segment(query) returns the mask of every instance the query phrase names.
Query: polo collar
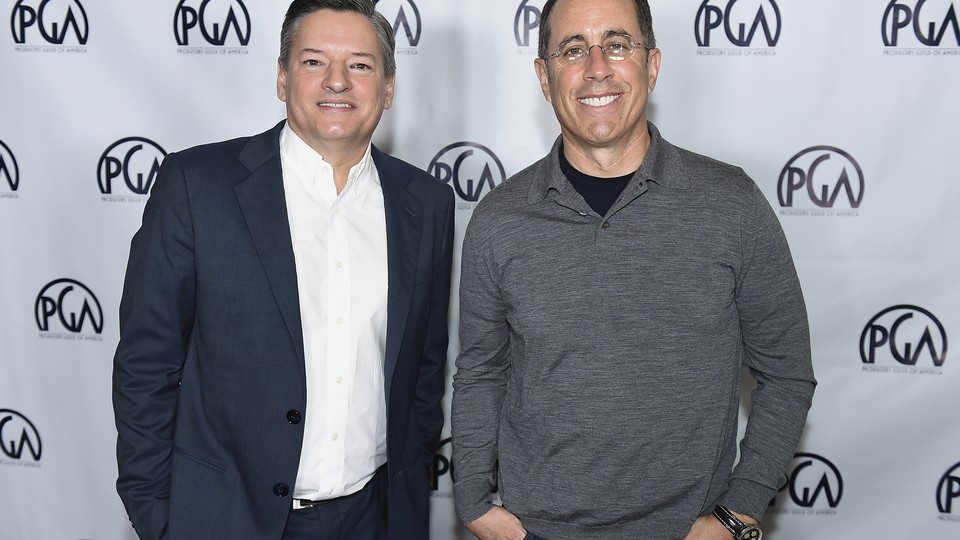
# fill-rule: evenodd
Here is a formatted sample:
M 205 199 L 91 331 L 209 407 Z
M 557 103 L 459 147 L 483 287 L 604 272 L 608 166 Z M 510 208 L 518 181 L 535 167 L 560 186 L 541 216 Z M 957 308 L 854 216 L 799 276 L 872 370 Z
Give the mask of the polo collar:
M 648 122 L 648 128 L 651 138 L 651 143 L 646 157 L 631 180 L 631 185 L 637 185 L 645 190 L 647 181 L 672 189 L 686 189 L 691 185 L 677 148 L 662 138 L 660 132 L 652 122 Z M 537 169 L 528 196 L 528 203 L 534 204 L 545 200 L 552 189 L 562 195 L 567 191 L 574 189 L 560 169 L 560 154 L 562 147 L 562 136 L 558 136 L 549 154 L 537 163 Z

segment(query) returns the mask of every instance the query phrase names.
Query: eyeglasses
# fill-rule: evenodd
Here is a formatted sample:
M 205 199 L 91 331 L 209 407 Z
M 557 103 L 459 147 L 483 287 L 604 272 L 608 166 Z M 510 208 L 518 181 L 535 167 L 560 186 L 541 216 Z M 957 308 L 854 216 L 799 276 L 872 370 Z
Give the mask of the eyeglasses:
M 651 50 L 651 48 L 642 45 L 626 35 L 619 35 L 606 39 L 603 44 L 597 44 L 586 46 L 582 43 L 576 42 L 562 44 L 558 50 L 548 55 L 545 59 L 557 58 L 564 64 L 572 65 L 582 63 L 589 55 L 592 48 L 598 47 L 607 59 L 613 61 L 622 61 L 627 59 L 638 49 Z

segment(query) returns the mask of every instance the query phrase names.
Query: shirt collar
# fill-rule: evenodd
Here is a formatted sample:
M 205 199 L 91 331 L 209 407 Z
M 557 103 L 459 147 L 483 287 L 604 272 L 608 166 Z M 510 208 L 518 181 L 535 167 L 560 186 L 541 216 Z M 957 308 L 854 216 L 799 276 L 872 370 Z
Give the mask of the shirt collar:
M 644 186 L 648 181 L 673 189 L 687 189 L 690 183 L 677 148 L 662 138 L 660 132 L 652 122 L 648 122 L 648 130 L 652 139 L 647 155 L 630 182 Z M 567 189 L 573 189 L 560 168 L 559 155 L 562 148 L 562 137 L 558 137 L 548 155 L 537 164 L 537 171 L 529 192 L 528 202 L 533 204 L 544 200 L 551 189 L 563 194 Z
M 318 178 L 333 181 L 333 168 L 323 157 L 298 136 L 286 122 L 280 134 L 280 147 L 284 166 L 309 189 L 318 190 L 323 188 L 314 185 Z M 353 184 L 362 184 L 368 178 L 378 185 L 379 181 L 378 175 L 370 173 L 373 166 L 371 154 L 372 143 L 368 143 L 365 151 L 359 162 L 351 168 L 344 192 L 350 189 Z

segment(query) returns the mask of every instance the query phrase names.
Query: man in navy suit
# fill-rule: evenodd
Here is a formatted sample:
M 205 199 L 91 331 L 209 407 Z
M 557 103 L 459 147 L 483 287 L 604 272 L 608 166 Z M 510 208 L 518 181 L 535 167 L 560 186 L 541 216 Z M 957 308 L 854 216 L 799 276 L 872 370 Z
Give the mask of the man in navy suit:
M 132 245 L 120 310 L 121 334 L 114 365 L 113 399 L 118 433 L 119 494 L 141 539 L 419 539 L 428 537 L 429 472 L 443 422 L 441 409 L 447 344 L 447 313 L 453 241 L 453 191 L 422 171 L 381 152 L 369 142 L 383 111 L 391 106 L 395 72 L 393 31 L 369 0 L 293 0 L 283 24 L 276 92 L 287 108 L 287 120 L 260 135 L 192 148 L 166 157 Z

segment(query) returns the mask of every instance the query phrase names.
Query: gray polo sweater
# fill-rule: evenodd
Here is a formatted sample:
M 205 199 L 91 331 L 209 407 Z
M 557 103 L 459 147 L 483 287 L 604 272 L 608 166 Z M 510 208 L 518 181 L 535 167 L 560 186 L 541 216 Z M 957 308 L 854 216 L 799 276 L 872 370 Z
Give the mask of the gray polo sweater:
M 774 213 L 754 182 L 740 169 L 673 146 L 650 124 L 652 144 L 643 165 L 605 217 L 594 213 L 559 170 L 559 139 L 551 153 L 490 192 L 476 207 L 463 243 L 460 295 L 460 350 L 454 382 L 452 419 L 456 509 L 465 523 L 488 511 L 496 485 L 503 504 L 534 534 L 553 540 L 628 539 L 683 539 L 696 517 L 710 512 L 717 502 L 758 519 L 780 486 L 798 443 L 814 389 L 805 306 L 787 242 Z M 757 381 L 740 459 L 735 465 L 741 364 L 746 364 Z

